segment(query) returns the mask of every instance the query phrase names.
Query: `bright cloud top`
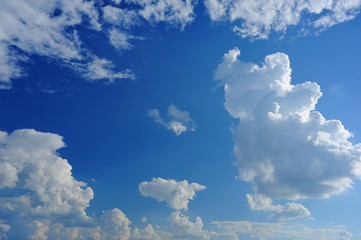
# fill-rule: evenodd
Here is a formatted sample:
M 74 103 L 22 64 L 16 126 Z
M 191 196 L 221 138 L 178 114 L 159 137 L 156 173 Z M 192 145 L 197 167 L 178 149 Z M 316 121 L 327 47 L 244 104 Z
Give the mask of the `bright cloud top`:
M 212 21 L 228 20 L 233 22 L 240 20 L 241 25 L 233 27 L 233 31 L 243 38 L 260 39 L 267 39 L 271 31 L 285 32 L 289 26 L 295 25 L 299 24 L 302 17 L 306 15 L 312 15 L 303 26 L 308 24 L 315 29 L 322 30 L 337 24 L 353 19 L 359 12 L 361 4 L 361 0 L 331 0 L 327 1 L 311 0 L 259 0 L 205 0 L 205 5 Z
M 189 131 L 195 131 L 196 127 L 196 125 L 192 119 L 191 120 L 190 114 L 186 111 L 182 111 L 178 109 L 175 105 L 171 104 L 168 108 L 168 112 L 167 119 L 163 119 L 160 115 L 158 109 L 154 109 L 148 110 L 148 116 L 153 118 L 155 122 L 166 128 L 175 132 L 177 136 L 188 130 Z
M 88 220 L 84 210 L 89 206 L 89 202 L 93 197 L 93 191 L 83 182 L 78 181 L 73 178 L 71 172 L 72 168 L 66 160 L 59 157 L 56 153 L 58 149 L 64 147 L 64 143 L 59 135 L 47 133 L 42 133 L 29 129 L 24 129 L 15 131 L 9 135 L 5 132 L 0 132 L 0 188 L 18 189 L 22 189 L 30 193 L 10 198 L 0 198 L 2 209 L 6 209 L 10 211 L 15 208 L 32 207 L 24 212 L 27 213 L 41 215 L 50 215 L 54 214 L 63 215 L 71 214 L 75 218 L 82 220 Z
M 262 65 L 241 62 L 238 58 L 240 51 L 236 48 L 225 54 L 223 61 L 217 68 L 214 78 L 224 84 L 225 96 L 225 107 L 232 116 L 240 121 L 234 132 L 234 152 L 237 159 L 236 164 L 239 169 L 240 178 L 245 181 L 252 182 L 255 192 L 270 198 L 298 199 L 303 198 L 327 198 L 332 195 L 339 194 L 352 186 L 353 179 L 361 177 L 361 144 L 355 145 L 348 141 L 351 135 L 338 120 L 326 120 L 319 111 L 314 110 L 318 100 L 322 95 L 319 86 L 315 83 L 307 82 L 295 85 L 291 85 L 291 70 L 288 56 L 282 53 L 278 53 L 267 56 Z
M 143 182 L 139 184 L 139 190 L 142 195 L 146 197 L 151 197 L 159 201 L 163 201 L 167 202 L 170 207 L 176 209 L 176 210 L 187 209 L 188 207 L 189 200 L 191 200 L 196 196 L 196 192 L 199 191 L 204 190 L 206 187 L 197 183 L 193 183 L 189 184 L 187 180 L 176 182 L 178 181 L 172 180 L 167 180 L 160 178 L 153 178 L 151 182 Z

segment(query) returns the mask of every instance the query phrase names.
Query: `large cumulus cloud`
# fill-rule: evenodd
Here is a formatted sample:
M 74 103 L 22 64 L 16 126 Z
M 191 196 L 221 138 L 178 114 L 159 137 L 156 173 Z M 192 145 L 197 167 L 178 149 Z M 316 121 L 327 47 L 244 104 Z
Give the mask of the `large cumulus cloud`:
M 239 60 L 240 51 L 236 48 L 227 53 L 216 70 L 214 78 L 224 84 L 225 98 L 225 107 L 231 116 L 239 120 L 239 124 L 234 130 L 234 153 L 237 159 L 235 163 L 238 167 L 240 179 L 251 182 L 255 192 L 265 197 L 278 199 L 327 198 L 333 195 L 341 193 L 352 186 L 353 179 L 360 178 L 361 174 L 360 168 L 361 144 L 353 144 L 348 140 L 352 135 L 342 124 L 339 120 L 327 120 L 315 108 L 318 100 L 322 94 L 317 83 L 305 82 L 294 86 L 291 82 L 291 71 L 289 58 L 286 54 L 278 53 L 267 56 L 262 64 L 245 63 Z

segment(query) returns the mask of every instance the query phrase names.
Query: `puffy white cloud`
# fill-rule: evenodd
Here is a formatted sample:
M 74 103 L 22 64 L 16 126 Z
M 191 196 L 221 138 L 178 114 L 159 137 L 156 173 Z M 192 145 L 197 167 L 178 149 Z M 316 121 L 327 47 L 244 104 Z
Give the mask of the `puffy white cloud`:
M 57 155 L 56 151 L 64 146 L 62 139 L 59 135 L 48 133 L 43 133 L 30 129 L 15 130 L 13 133 L 0 139 L 0 164 L 7 167 L 0 172 L 0 179 L 8 178 L 2 185 L 2 187 L 22 189 L 30 191 L 30 196 L 28 197 L 29 205 L 33 206 L 31 212 L 35 214 L 45 215 L 52 214 L 73 214 L 74 217 L 87 219 L 84 210 L 89 205 L 89 201 L 93 198 L 93 192 L 91 188 L 87 187 L 85 183 L 75 180 L 71 172 L 72 168 L 68 162 Z M 12 202 L 21 196 L 10 198 L 0 198 L 0 202 L 7 201 L 7 209 L 11 210 Z M 2 132 L 3 136 L 7 133 Z
M 297 218 L 310 216 L 310 214 L 309 210 L 299 203 L 289 202 L 282 206 L 280 204 L 274 205 L 272 199 L 268 197 L 258 194 L 253 195 L 247 194 L 246 196 L 250 209 L 254 210 L 263 211 L 273 211 L 278 212 L 270 217 L 273 219 L 280 220 L 288 220 Z
M 2 218 L 7 216 L 9 222 L 5 223 L 10 226 L 9 236 L 15 238 L 20 234 L 28 234 L 27 237 L 31 236 L 35 239 L 45 239 L 44 234 L 49 231 L 49 227 L 38 219 L 44 219 L 58 217 L 69 224 L 86 224 L 91 222 L 91 218 L 86 215 L 85 210 L 89 205 L 90 200 L 93 198 L 93 192 L 91 188 L 86 186 L 85 182 L 77 181 L 72 175 L 71 170 L 72 168 L 66 159 L 59 157 L 56 151 L 65 146 L 61 136 L 55 134 L 38 132 L 31 129 L 23 129 L 15 131 L 9 135 L 5 132 L 0 132 L 0 166 L 2 166 L 0 173 L 1 184 L 0 189 L 7 189 L 10 195 L 4 194 L 0 197 L 0 211 Z M 25 229 L 18 231 L 20 226 Z
M 322 228 L 311 228 L 301 224 L 294 224 L 285 222 L 275 223 L 250 222 L 246 221 L 230 221 L 228 222 L 212 222 L 220 231 L 231 232 L 250 236 L 253 239 L 261 240 L 270 239 L 301 239 L 316 240 L 321 239 L 336 240 L 340 240 L 353 239 L 351 233 L 347 231 L 346 227 L 340 226 L 333 226 Z
M 225 107 L 232 116 L 240 121 L 234 132 L 234 153 L 237 159 L 235 164 L 238 166 L 240 178 L 245 181 L 252 182 L 255 192 L 270 198 L 298 199 L 303 198 L 327 198 L 332 195 L 339 194 L 352 186 L 353 178 L 360 178 L 361 144 L 352 144 L 349 140 L 351 133 L 345 129 L 341 122 L 337 120 L 326 120 L 315 108 L 318 100 L 322 94 L 319 86 L 315 83 L 307 82 L 295 85 L 291 84 L 291 71 L 290 64 L 287 54 L 278 53 L 267 56 L 263 64 L 259 65 L 241 62 L 238 58 L 241 52 L 237 49 L 233 49 L 226 54 L 215 72 L 215 79 L 224 84 L 225 98 Z M 295 205 L 287 205 L 287 210 L 294 209 Z M 301 211 L 307 212 L 298 206 Z
M 212 20 L 217 21 L 226 19 L 232 22 L 240 21 L 240 25 L 236 25 L 233 30 L 240 36 L 244 38 L 259 39 L 266 39 L 272 31 L 285 32 L 289 26 L 295 25 L 299 24 L 305 12 L 312 16 L 307 20 L 310 27 L 321 30 L 352 19 L 358 14 L 361 4 L 361 0 L 326 0 L 322 1 L 316 0 L 255 0 L 205 0 L 205 5 Z
M 171 104 L 168 109 L 168 112 L 167 119 L 163 119 L 160 115 L 158 109 L 154 109 L 148 110 L 148 116 L 153 118 L 155 122 L 156 122 L 168 129 L 174 131 L 178 137 L 181 133 L 182 133 L 188 130 L 193 131 L 195 131 L 196 127 L 196 125 L 192 119 L 187 111 L 180 111 L 175 105 Z
M 167 202 L 170 207 L 178 210 L 183 209 L 187 209 L 188 202 L 196 196 L 196 192 L 199 191 L 204 190 L 206 187 L 197 183 L 193 183 L 189 184 L 187 180 L 176 182 L 178 181 L 172 180 L 167 180 L 160 178 L 153 178 L 151 182 L 143 182 L 139 184 L 139 190 L 142 196 L 154 198 L 159 201 L 163 201 Z
M 105 212 L 103 214 L 100 218 L 99 222 L 103 233 L 104 238 L 109 240 L 113 239 L 128 240 L 130 236 L 130 232 L 131 230 L 130 226 L 131 222 L 120 209 L 113 209 Z
M 155 231 L 153 227 L 151 224 L 147 224 L 147 226 L 143 229 L 145 230 L 139 230 L 136 226 L 132 233 L 132 239 L 150 240 L 162 240 L 162 239 L 159 235 L 156 230 Z
M 190 221 L 188 216 L 185 216 L 178 211 L 172 213 L 170 217 L 170 221 L 175 237 L 183 239 L 193 239 L 206 240 L 210 239 L 210 235 L 207 231 L 203 230 L 203 223 L 200 217 L 196 217 L 196 219 L 194 223 Z

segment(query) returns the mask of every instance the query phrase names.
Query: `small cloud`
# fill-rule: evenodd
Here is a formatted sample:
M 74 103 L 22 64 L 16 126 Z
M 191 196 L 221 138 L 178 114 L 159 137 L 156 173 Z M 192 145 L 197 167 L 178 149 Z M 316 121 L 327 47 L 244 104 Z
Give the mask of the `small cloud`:
M 273 203 L 272 199 L 263 195 L 257 194 L 253 195 L 247 194 L 246 196 L 250 209 L 258 211 L 270 211 L 277 212 L 276 214 L 272 215 L 271 216 L 272 219 L 277 220 L 289 220 L 303 217 L 307 217 L 311 215 L 310 214 L 309 210 L 302 205 L 298 203 L 290 202 L 287 203 L 283 206 L 279 204 L 275 205 Z
M 135 76 L 133 72 L 132 71 L 128 69 L 121 72 L 114 72 L 113 70 L 114 66 L 112 62 L 104 58 L 99 58 L 96 56 L 92 56 L 94 57 L 92 61 L 88 62 L 85 64 L 75 65 L 74 69 L 80 72 L 84 78 L 85 77 L 88 81 L 103 80 L 108 80 L 110 83 L 115 81 L 117 79 L 130 79 L 134 80 Z
M 170 207 L 178 210 L 182 209 L 186 209 L 190 199 L 191 200 L 196 196 L 196 192 L 206 189 L 206 187 L 197 183 L 193 183 L 189 184 L 187 180 L 182 181 L 178 182 L 174 180 L 167 180 L 160 178 L 153 178 L 151 182 L 143 182 L 139 184 L 139 190 L 142 196 L 155 198 L 159 202 L 163 201 L 167 202 Z
M 180 111 L 175 105 L 171 104 L 168 109 L 168 114 L 167 119 L 163 119 L 160 115 L 158 109 L 154 109 L 148 110 L 148 116 L 153 118 L 155 122 L 166 128 L 175 132 L 177 136 L 178 136 L 184 132 L 188 131 L 192 131 L 194 132 L 196 128 L 196 125 L 192 119 L 187 111 Z

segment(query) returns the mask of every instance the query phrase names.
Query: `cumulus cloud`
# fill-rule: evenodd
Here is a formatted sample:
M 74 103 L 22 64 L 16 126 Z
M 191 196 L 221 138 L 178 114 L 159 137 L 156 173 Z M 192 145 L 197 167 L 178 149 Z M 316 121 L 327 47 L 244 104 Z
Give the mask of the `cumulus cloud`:
M 196 217 L 196 218 L 195 222 L 193 222 L 189 221 L 189 217 L 185 216 L 178 211 L 172 213 L 170 217 L 170 221 L 175 237 L 185 239 L 191 239 L 208 240 L 210 239 L 210 235 L 207 231 L 203 230 L 203 223 L 200 217 Z
M 244 38 L 259 39 L 267 39 L 269 34 L 273 31 L 280 32 L 285 32 L 289 26 L 300 24 L 302 16 L 308 15 L 310 16 L 307 20 L 309 27 L 319 30 L 323 30 L 336 24 L 344 22 L 353 19 L 359 12 L 361 4 L 361 0 L 327 0 L 323 1 L 313 0 L 273 0 L 269 1 L 265 0 L 205 0 L 205 5 L 208 11 L 210 18 L 214 21 L 228 20 L 237 23 L 233 29 L 235 33 Z
M 61 240 L 82 239 L 90 239 L 153 240 L 190 239 L 185 236 L 202 236 L 202 221 L 198 217 L 195 223 L 189 222 L 188 218 L 179 213 L 172 214 L 169 221 L 175 233 L 156 230 L 149 223 L 143 230 L 137 227 L 131 228 L 131 221 L 119 208 L 103 211 L 100 217 L 88 217 L 85 211 L 93 197 L 93 192 L 91 188 L 86 186 L 86 183 L 76 180 L 72 175 L 72 168 L 68 161 L 58 155 L 57 151 L 65 146 L 61 136 L 56 134 L 39 132 L 31 129 L 20 129 L 10 134 L 0 131 L 0 212 L 0 239 L 57 239 Z M 176 209 L 186 209 L 189 200 L 193 199 L 196 192 L 205 189 L 204 186 L 194 183 L 189 184 L 185 181 L 177 182 L 173 180 L 166 180 L 159 178 L 149 182 L 140 183 L 140 188 L 143 195 L 151 196 L 159 200 L 164 200 Z
M 287 220 L 310 216 L 310 214 L 309 210 L 299 203 L 289 202 L 283 205 L 283 206 L 279 204 L 275 205 L 273 203 L 272 199 L 268 197 L 258 194 L 253 195 L 247 194 L 246 196 L 250 209 L 260 211 L 270 211 L 277 212 L 277 213 L 272 215 L 271 218 L 277 220 Z
M 168 112 L 167 119 L 163 119 L 160 115 L 158 109 L 154 109 L 148 110 L 148 116 L 153 118 L 156 123 L 158 123 L 169 130 L 171 130 L 175 132 L 178 137 L 181 133 L 182 133 L 188 130 L 193 131 L 195 131 L 196 127 L 196 125 L 192 119 L 187 111 L 182 111 L 178 109 L 175 105 L 171 104 L 168 108 Z
M 225 107 L 231 116 L 239 120 L 239 124 L 234 130 L 234 153 L 237 159 L 235 163 L 239 170 L 239 175 L 242 180 L 252 182 L 255 193 L 271 198 L 299 199 L 304 198 L 327 198 L 333 195 L 341 193 L 352 186 L 353 179 L 360 178 L 361 144 L 352 144 L 348 139 L 353 135 L 337 120 L 326 120 L 315 108 L 318 100 L 322 94 L 319 87 L 316 83 L 306 82 L 295 85 L 291 84 L 291 70 L 288 55 L 281 53 L 272 54 L 266 57 L 264 63 L 260 65 L 241 62 L 238 58 L 240 51 L 236 48 L 225 54 L 222 62 L 217 68 L 214 78 L 224 84 L 225 98 Z M 292 204 L 283 207 L 285 212 L 297 208 L 307 214 L 306 210 Z M 273 206 L 267 200 L 263 205 L 269 207 Z
M 261 240 L 278 238 L 285 239 L 304 239 L 315 240 L 319 239 L 338 240 L 343 239 L 341 240 L 351 239 L 352 235 L 345 227 L 341 226 L 333 226 L 322 228 L 311 228 L 301 224 L 295 224 L 283 222 L 284 223 L 263 223 L 243 221 L 232 221 L 228 222 L 211 222 L 221 231 L 232 232 L 249 236 L 253 239 Z
M 151 182 L 143 182 L 139 184 L 139 190 L 142 195 L 146 197 L 151 197 L 159 201 L 163 201 L 167 202 L 170 207 L 178 210 L 183 209 L 187 209 L 188 204 L 190 199 L 191 200 L 196 196 L 196 192 L 199 191 L 204 190 L 206 187 L 197 183 L 193 183 L 189 184 L 187 180 L 176 182 L 178 181 L 172 180 L 167 180 L 160 178 L 153 178 Z

